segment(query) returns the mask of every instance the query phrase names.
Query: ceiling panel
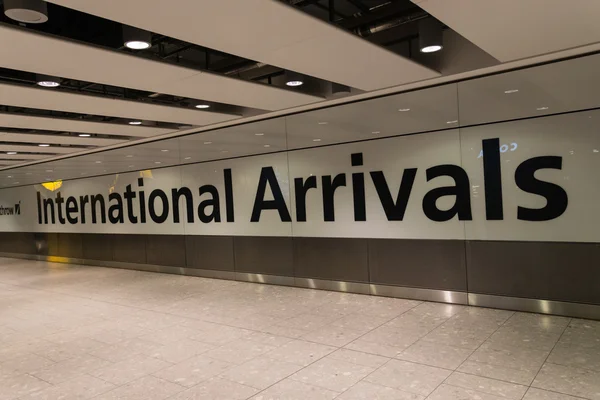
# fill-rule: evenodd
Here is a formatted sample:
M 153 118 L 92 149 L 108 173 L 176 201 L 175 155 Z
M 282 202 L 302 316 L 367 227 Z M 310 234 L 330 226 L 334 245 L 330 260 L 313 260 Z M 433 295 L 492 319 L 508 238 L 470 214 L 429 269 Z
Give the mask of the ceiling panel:
M 323 100 L 319 97 L 286 90 L 266 85 L 182 67 L 175 65 L 146 59 L 125 53 L 92 46 L 47 35 L 43 35 L 19 27 L 0 25 L 0 66 L 7 68 L 135 89 L 267 110 L 277 110 L 312 103 Z M 24 51 L 24 49 L 35 49 L 35 51 Z
M 47 147 L 41 147 L 31 144 L 33 145 L 0 145 L 0 152 L 11 152 L 9 151 L 22 152 L 44 153 L 53 154 L 63 154 L 75 152 L 85 150 L 81 148 L 69 147 L 53 147 L 55 146 Z M 14 156 L 18 159 L 19 154 Z
M 37 154 L 26 154 L 8 155 L 5 153 L 0 153 L 0 160 L 11 160 L 15 159 L 22 160 L 36 160 L 41 159 L 47 157 L 47 155 Z M 21 161 L 19 162 L 23 162 L 25 161 Z
M 600 25 L 598 21 L 600 14 L 600 2 L 596 0 L 578 0 L 574 2 L 558 0 L 412 0 L 417 5 L 454 30 L 502 62 L 510 61 L 600 42 Z
M 201 126 L 225 121 L 237 118 L 240 116 L 196 109 L 189 109 L 110 98 L 66 92 L 62 90 L 56 90 L 0 83 L 0 104 L 38 109 L 115 117 L 193 125 Z
M 356 36 L 275 0 L 255 0 L 251 1 L 229 0 L 210 1 L 188 0 L 114 0 L 92 1 L 70 0 L 51 0 L 51 2 L 67 7 L 228 53 L 368 91 L 436 77 L 439 73 L 364 40 Z
M 173 129 L 160 128 L 154 127 L 107 123 L 45 117 L 39 117 L 17 114 L 10 114 L 0 113 L 0 127 L 10 128 L 31 129 L 85 133 L 105 134 L 110 135 L 141 137 L 146 137 L 173 132 Z
M 23 133 L 3 132 L 0 131 L 0 142 L 36 143 L 37 144 L 43 143 L 52 144 L 66 144 L 92 146 L 106 146 L 125 142 L 124 138 L 120 140 L 115 139 L 97 138 L 60 135 L 47 135 Z

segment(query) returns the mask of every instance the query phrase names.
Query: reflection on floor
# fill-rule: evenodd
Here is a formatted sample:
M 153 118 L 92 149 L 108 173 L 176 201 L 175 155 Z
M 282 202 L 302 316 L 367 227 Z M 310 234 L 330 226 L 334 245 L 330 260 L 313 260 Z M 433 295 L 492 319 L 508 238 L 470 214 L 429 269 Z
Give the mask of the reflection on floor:
M 308 400 L 331 399 L 391 399 L 470 400 L 519 399 L 534 400 L 600 399 L 600 322 L 406 300 L 93 267 L 81 267 L 0 258 L 0 399 L 180 399 L 291 399 Z

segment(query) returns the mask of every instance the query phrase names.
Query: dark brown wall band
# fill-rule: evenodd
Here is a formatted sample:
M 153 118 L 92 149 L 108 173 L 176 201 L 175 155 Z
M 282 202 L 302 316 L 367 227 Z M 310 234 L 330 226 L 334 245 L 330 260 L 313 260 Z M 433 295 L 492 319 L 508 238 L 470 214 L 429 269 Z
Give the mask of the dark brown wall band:
M 364 283 L 484 294 L 600 305 L 600 243 L 584 243 L 434 240 L 278 237 L 91 234 L 50 233 L 0 233 L 0 252 L 33 255 L 44 255 L 129 263 L 161 265 L 220 271 L 263 274 L 291 277 Z

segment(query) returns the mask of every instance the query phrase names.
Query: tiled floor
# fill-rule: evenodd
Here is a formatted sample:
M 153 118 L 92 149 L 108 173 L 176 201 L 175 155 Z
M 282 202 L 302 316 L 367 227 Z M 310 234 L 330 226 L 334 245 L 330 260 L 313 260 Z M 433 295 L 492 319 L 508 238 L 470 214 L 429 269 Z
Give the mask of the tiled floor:
M 185 400 L 282 399 L 489 400 L 512 399 L 539 400 L 600 399 L 600 322 L 406 300 L 93 267 L 80 267 L 0 258 L 0 400 L 119 399 L 159 400 L 164 399 Z

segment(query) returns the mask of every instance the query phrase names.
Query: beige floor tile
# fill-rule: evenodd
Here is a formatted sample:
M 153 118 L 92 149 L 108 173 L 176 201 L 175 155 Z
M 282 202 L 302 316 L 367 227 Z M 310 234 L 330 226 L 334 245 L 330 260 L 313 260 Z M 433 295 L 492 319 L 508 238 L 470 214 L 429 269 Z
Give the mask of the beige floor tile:
M 465 389 L 465 388 L 442 384 L 426 399 L 431 400 L 501 400 L 505 398 L 498 396 L 471 389 Z
M 153 351 L 145 351 L 144 354 L 170 363 L 177 363 L 192 357 L 209 351 L 215 349 L 215 346 L 206 343 L 184 338 L 167 344 L 163 346 L 155 348 Z
M 546 363 L 542 368 L 532 384 L 533 387 L 565 394 L 573 396 L 577 396 L 592 400 L 600 400 L 600 372 Z
M 529 386 L 530 385 L 540 368 L 513 368 L 510 366 L 505 366 L 497 365 L 475 362 L 467 360 L 456 370 L 465 373 L 489 378 Z
M 159 378 L 187 387 L 191 387 L 199 383 L 209 379 L 222 373 L 234 366 L 234 364 L 208 357 L 204 355 L 199 355 L 154 373 L 153 375 Z
M 557 343 L 548 357 L 547 362 L 572 367 L 588 369 L 600 372 L 600 349 L 596 350 L 581 346 L 562 343 Z
M 94 400 L 164 400 L 169 398 L 185 389 L 184 387 L 171 383 L 151 376 L 147 376 L 95 397 Z
M 285 344 L 290 342 L 292 339 L 288 337 L 280 336 L 266 333 L 262 332 L 255 332 L 245 337 L 246 340 L 248 340 L 268 345 L 275 347 L 279 347 Z
M 354 331 L 360 332 L 363 334 L 368 332 L 388 322 L 391 319 L 384 317 L 380 317 L 376 316 L 353 313 L 352 314 L 346 315 L 332 322 L 332 325 L 342 327 Z
M 227 344 L 204 353 L 206 356 L 234 364 L 240 364 L 250 360 L 260 355 L 275 349 L 276 347 L 243 339 L 238 340 L 235 340 Z
M 423 341 L 418 341 L 399 354 L 396 358 L 407 361 L 448 369 L 457 369 L 471 354 L 473 350 L 441 344 Z
M 86 354 L 53 364 L 39 370 L 32 372 L 31 375 L 52 384 L 57 384 L 74 378 L 82 374 L 89 373 L 98 369 L 112 365 L 112 363 L 106 360 Z
M 89 372 L 90 375 L 116 385 L 122 385 L 171 366 L 173 364 L 154 358 L 139 354 L 130 358 Z
M 425 397 L 412 393 L 402 391 L 388 387 L 377 385 L 363 381 L 357 383 L 351 388 L 336 398 L 342 400 L 363 400 L 367 399 L 386 400 L 424 400 Z
M 395 346 L 372 342 L 363 340 L 360 338 L 345 346 L 346 349 L 367 353 L 381 356 L 391 358 L 395 357 L 402 353 L 409 346 L 405 345 L 401 346 Z
M 18 375 L 11 375 L 0 377 L 0 400 L 12 400 L 30 393 L 51 387 L 51 385 L 35 377 L 25 374 Z
M 328 325 L 314 330 L 302 336 L 301 339 L 304 340 L 323 344 L 336 347 L 342 347 L 360 337 L 363 333 L 359 331 L 355 331 L 350 329 L 333 325 Z
M 213 378 L 177 394 L 168 400 L 244 400 L 249 398 L 256 394 L 258 390 L 254 388 L 220 378 Z
M 49 366 L 56 363 L 44 357 L 39 356 L 35 354 L 25 354 L 6 361 L 1 364 L 2 368 L 9 370 L 14 370 L 23 373 L 31 373 Z
M 250 399 L 255 400 L 331 400 L 340 394 L 339 393 L 316 386 L 311 385 L 296 381 L 289 378 L 274 385 Z
M 348 389 L 376 369 L 336 359 L 325 357 L 291 376 L 291 379 L 316 386 L 322 387 L 329 390 L 342 392 Z
M 322 358 L 336 350 L 335 347 L 299 340 L 293 340 L 288 343 L 273 350 L 265 354 L 267 357 L 295 364 L 303 366 L 306 366 Z
M 43 390 L 34 392 L 28 395 L 19 398 L 19 400 L 80 400 L 89 399 L 114 389 L 115 385 L 99 379 L 86 375 L 81 375 L 73 379 L 61 383 Z
M 373 368 L 378 368 L 390 360 L 390 358 L 380 356 L 356 351 L 347 349 L 340 349 L 327 356 L 329 358 L 350 362 L 355 364 Z
M 387 363 L 365 378 L 365 381 L 383 386 L 391 387 L 399 390 L 416 394 L 423 396 L 427 396 L 450 375 L 451 371 L 439 368 L 398 360 L 392 360 Z
M 529 389 L 523 398 L 523 400 L 581 400 L 581 397 L 574 397 L 559 393 L 547 391 L 535 388 L 529 388 Z
M 483 377 L 480 376 L 454 372 L 451 376 L 446 379 L 445 383 L 451 385 L 474 390 L 485 393 L 490 394 L 508 399 L 520 400 L 528 388 L 527 386 L 515 384 Z
M 228 370 L 221 375 L 224 378 L 244 385 L 253 387 L 257 389 L 263 390 L 281 380 L 300 370 L 302 366 L 262 356 L 258 357 Z

